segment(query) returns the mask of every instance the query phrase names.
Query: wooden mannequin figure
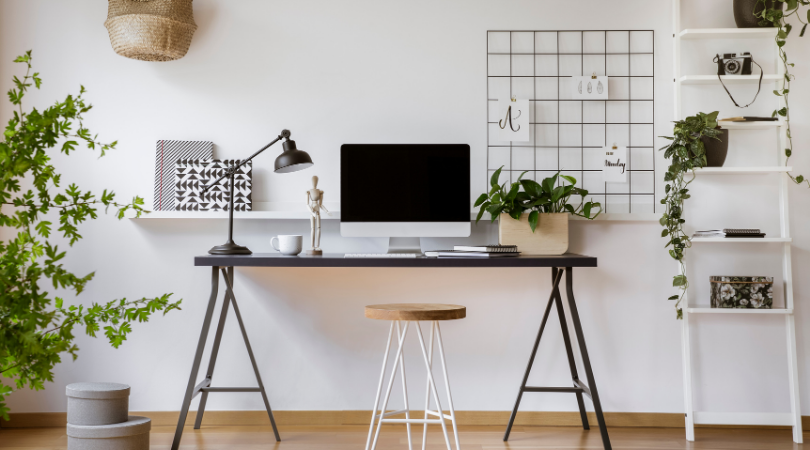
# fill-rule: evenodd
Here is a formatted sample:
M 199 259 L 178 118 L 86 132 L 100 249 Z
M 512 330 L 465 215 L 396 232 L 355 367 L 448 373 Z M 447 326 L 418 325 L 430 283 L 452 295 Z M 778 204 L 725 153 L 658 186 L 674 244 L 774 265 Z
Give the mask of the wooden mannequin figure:
M 326 211 L 327 215 L 331 215 L 323 204 L 324 191 L 317 189 L 318 177 L 313 175 L 312 179 L 313 185 L 313 189 L 307 191 L 307 205 L 311 212 L 311 249 L 306 252 L 307 255 L 322 255 L 322 250 L 320 249 L 321 225 L 320 209 Z

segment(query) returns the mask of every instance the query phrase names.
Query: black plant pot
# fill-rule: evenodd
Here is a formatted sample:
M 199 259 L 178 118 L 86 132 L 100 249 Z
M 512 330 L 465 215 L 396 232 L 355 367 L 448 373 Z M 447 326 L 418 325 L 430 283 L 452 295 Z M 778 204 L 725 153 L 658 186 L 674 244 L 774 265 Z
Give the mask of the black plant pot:
M 707 161 L 706 167 L 722 167 L 726 159 L 729 145 L 729 130 L 723 129 L 719 129 L 720 134 L 719 134 L 716 139 L 704 136 L 700 139 L 704 144 Z
M 764 8 L 764 4 L 758 0 L 733 0 L 734 18 L 738 28 L 755 28 L 760 27 L 759 22 L 761 20 L 754 15 L 761 13 Z M 771 0 L 770 9 L 784 9 L 784 2 L 775 0 Z

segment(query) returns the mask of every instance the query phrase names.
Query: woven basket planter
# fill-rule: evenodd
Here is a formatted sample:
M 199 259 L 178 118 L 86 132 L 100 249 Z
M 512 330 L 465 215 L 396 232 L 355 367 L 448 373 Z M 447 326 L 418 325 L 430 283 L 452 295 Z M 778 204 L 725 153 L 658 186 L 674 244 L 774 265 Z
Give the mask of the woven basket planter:
M 114 51 L 124 57 L 146 61 L 169 61 L 182 58 L 188 51 L 193 34 L 197 27 L 193 19 L 192 0 L 109 0 L 108 18 L 105 22 Z

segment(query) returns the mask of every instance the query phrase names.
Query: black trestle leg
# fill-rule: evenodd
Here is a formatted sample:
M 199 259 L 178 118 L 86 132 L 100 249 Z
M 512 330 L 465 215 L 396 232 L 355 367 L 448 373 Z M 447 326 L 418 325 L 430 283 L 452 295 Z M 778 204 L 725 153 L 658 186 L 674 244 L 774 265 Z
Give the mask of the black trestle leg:
M 217 298 L 219 274 L 218 267 L 214 266 L 212 269 L 212 284 L 210 297 L 199 340 L 186 391 L 181 409 L 179 418 L 171 449 L 178 450 L 189 407 L 194 393 L 196 381 L 213 314 Z
M 608 433 L 604 419 L 602 408 L 587 349 L 573 292 L 573 281 L 572 268 L 568 266 L 565 270 L 566 274 L 566 290 L 573 323 L 578 342 L 583 363 L 585 370 L 591 397 L 605 450 L 612 450 Z
M 227 288 L 226 293 L 229 296 L 234 309 L 234 313 L 237 318 L 246 348 L 253 367 L 259 388 L 272 426 L 276 441 L 281 441 L 269 402 L 252 349 L 248 337 L 239 308 L 234 295 L 231 281 L 223 268 L 222 270 Z
M 211 383 L 217 359 L 223 332 L 230 304 L 230 297 L 226 295 L 224 299 L 215 337 L 213 344 L 208 367 L 206 374 L 206 379 Z M 200 429 L 207 401 L 208 395 L 208 391 L 202 391 L 201 397 L 195 422 L 194 429 Z M 233 268 L 229 267 L 228 273 L 230 280 L 232 286 L 233 284 Z
M 555 300 L 556 308 L 558 312 L 564 342 L 568 359 L 570 372 L 574 383 L 574 387 L 578 387 L 577 384 L 579 381 L 576 365 L 572 348 L 568 326 L 563 307 L 561 296 L 557 289 Z M 582 391 L 579 391 L 575 393 L 583 427 L 586 431 L 590 429 L 584 403 Z M 558 269 L 554 269 L 556 272 Z
M 562 271 L 554 268 L 552 273 L 553 277 L 553 286 L 551 294 L 540 325 L 536 340 L 533 347 L 516 401 L 507 426 L 503 440 L 507 442 L 522 398 L 536 355 L 541 338 L 549 316 L 551 308 L 554 302 L 555 296 L 559 296 L 559 285 L 562 275 Z

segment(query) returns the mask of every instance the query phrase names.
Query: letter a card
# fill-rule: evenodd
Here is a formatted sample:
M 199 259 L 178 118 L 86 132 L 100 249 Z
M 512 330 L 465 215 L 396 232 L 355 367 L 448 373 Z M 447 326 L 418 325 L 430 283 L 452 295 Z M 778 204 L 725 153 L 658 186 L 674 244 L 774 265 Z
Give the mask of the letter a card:
M 498 124 L 499 130 L 499 140 L 503 141 L 518 142 L 530 142 L 530 128 L 529 99 L 520 100 L 502 99 L 499 102 L 499 120 Z
M 613 147 L 604 147 L 604 154 L 605 160 L 603 168 L 603 172 L 604 182 L 625 183 L 627 182 L 627 147 L 619 147 L 614 145 Z

